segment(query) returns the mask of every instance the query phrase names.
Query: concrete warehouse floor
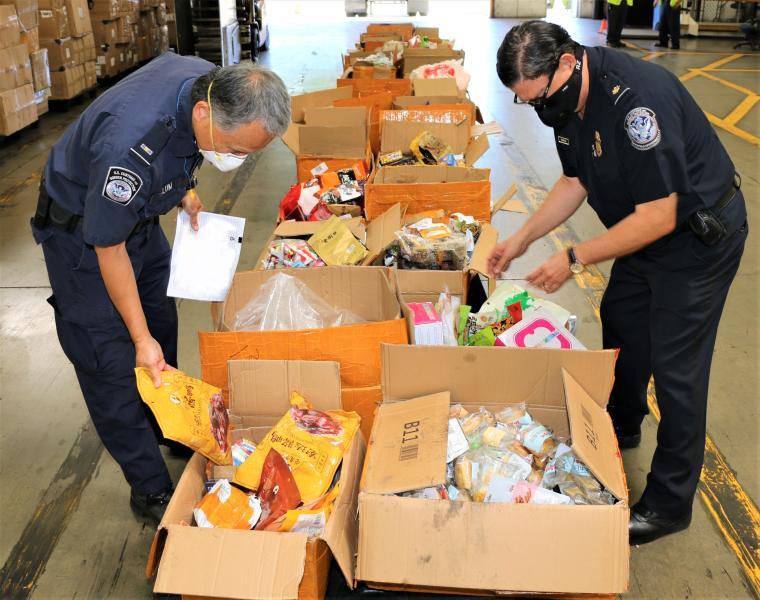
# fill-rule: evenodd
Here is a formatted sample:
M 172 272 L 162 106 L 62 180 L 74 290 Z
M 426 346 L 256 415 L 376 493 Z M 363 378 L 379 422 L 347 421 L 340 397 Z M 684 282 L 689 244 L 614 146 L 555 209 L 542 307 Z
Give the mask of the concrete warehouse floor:
M 50 291 L 41 253 L 32 240 L 27 223 L 36 203 L 39 175 L 50 147 L 86 105 L 44 116 L 40 127 L 25 132 L 0 146 L 0 304 L 0 356 L 2 384 L 0 519 L 0 597 L 65 598 L 150 598 L 153 583 L 145 579 L 144 568 L 153 532 L 136 521 L 128 507 L 128 488 L 115 462 L 103 451 L 90 423 L 75 377 L 56 340 L 52 311 L 44 301 Z M 758 552 L 756 499 L 760 496 L 758 461 L 758 236 L 758 158 L 760 154 L 759 55 L 733 53 L 732 42 L 685 39 L 680 53 L 652 53 L 651 42 L 625 50 L 661 64 L 689 80 L 685 83 L 703 108 L 714 115 L 717 132 L 741 173 L 753 231 L 723 317 L 714 359 L 709 416 L 708 463 L 695 507 L 693 524 L 689 531 L 631 551 L 630 598 L 746 598 L 757 594 Z M 473 99 L 504 127 L 505 135 L 493 140 L 498 179 L 520 183 L 519 197 L 532 208 L 561 173 L 550 130 L 542 126 L 529 109 L 513 105 L 511 96 L 494 75 L 495 51 L 513 21 L 474 17 L 416 19 L 420 23 L 440 26 L 443 37 L 453 37 L 466 52 Z M 277 204 L 294 179 L 293 156 L 278 141 L 231 176 L 203 167 L 199 192 L 208 209 L 246 217 L 247 222 L 240 269 L 251 269 L 274 222 Z M 367 20 L 336 21 L 311 16 L 272 26 L 271 49 L 262 59 L 282 76 L 294 93 L 332 86 L 338 72 L 341 52 L 357 39 Z M 601 347 L 601 336 L 596 307 L 610 265 L 601 265 L 598 273 L 568 283 L 555 298 L 579 316 L 579 337 L 591 348 Z M 557 237 L 537 243 L 506 275 L 518 280 L 563 241 L 590 237 L 602 229 L 595 215 L 585 205 Z M 180 300 L 180 368 L 199 375 L 196 331 L 211 326 L 207 304 Z M 647 418 L 642 447 L 624 454 L 633 502 L 641 492 L 653 449 L 657 419 Z M 565 23 L 582 43 L 603 44 L 596 21 L 569 20 Z M 517 227 L 524 216 L 500 212 L 495 221 L 503 235 Z M 167 457 L 175 478 L 181 473 L 182 461 Z M 175 215 L 162 219 L 168 235 L 173 236 Z M 537 557 L 536 568 L 551 568 L 551 561 Z M 331 587 L 331 597 L 342 595 L 339 583 Z

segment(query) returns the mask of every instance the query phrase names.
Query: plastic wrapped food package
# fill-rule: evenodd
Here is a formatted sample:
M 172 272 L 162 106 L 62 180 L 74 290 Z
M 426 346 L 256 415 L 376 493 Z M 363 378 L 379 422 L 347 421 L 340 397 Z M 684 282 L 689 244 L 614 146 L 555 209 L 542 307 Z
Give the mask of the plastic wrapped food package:
M 277 273 L 261 286 L 256 294 L 234 317 L 232 330 L 239 331 L 294 330 L 317 329 L 361 323 L 365 321 L 347 309 L 336 309 L 331 306 L 304 283 L 296 278 L 284 273 Z
M 281 516 L 286 514 L 288 510 L 296 508 L 301 502 L 300 492 L 290 467 L 281 454 L 274 449 L 270 447 L 265 456 L 261 469 L 258 491 L 262 509 L 260 522 L 255 527 L 259 530 L 264 530 Z
M 269 252 L 267 257 L 263 262 L 263 268 L 268 269 L 294 268 L 315 267 L 324 266 L 325 264 L 305 240 L 295 239 L 278 239 L 270 242 Z
M 456 59 L 428 65 L 423 65 L 413 70 L 410 75 L 410 79 L 423 79 L 454 78 L 460 92 L 465 92 L 467 89 L 472 76 L 463 69 L 463 59 Z
M 249 530 L 255 526 L 262 514 L 261 504 L 257 496 L 247 494 L 231 485 L 228 479 L 221 479 L 216 481 L 209 491 L 200 501 L 193 510 L 193 516 L 198 527 L 207 528 L 221 528 Z
M 395 233 L 399 243 L 399 255 L 400 261 L 399 268 L 410 269 L 449 270 L 461 270 L 465 267 L 467 255 L 466 238 L 463 234 L 453 234 L 443 238 L 435 239 L 426 239 L 416 233 L 405 228 Z

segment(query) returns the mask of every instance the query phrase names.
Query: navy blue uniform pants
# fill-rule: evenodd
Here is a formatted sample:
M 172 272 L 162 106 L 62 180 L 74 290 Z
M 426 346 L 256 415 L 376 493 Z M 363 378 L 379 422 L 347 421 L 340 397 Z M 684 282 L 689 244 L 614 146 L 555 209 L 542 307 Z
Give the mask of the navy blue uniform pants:
M 690 512 L 701 471 L 704 455 L 709 374 L 718 326 L 729 288 L 737 271 L 748 232 L 745 220 L 727 238 L 712 247 L 705 246 L 691 231 L 685 231 L 672 242 L 673 246 L 661 256 L 638 253 L 616 260 L 601 305 L 604 348 L 620 348 L 615 374 L 615 380 L 608 408 L 615 424 L 637 427 L 648 413 L 647 390 L 650 378 L 654 377 L 657 404 L 661 417 L 657 433 L 657 444 L 642 501 L 653 510 L 669 516 L 680 516 Z M 741 204 L 736 210 L 743 209 L 742 192 L 737 192 Z
M 627 9 L 627 5 L 626 0 L 622 0 L 619 5 L 608 4 L 608 18 L 607 41 L 609 43 L 621 43 L 621 35 L 625 24 Z
M 677 50 L 680 46 L 680 6 L 674 8 L 670 6 L 669 0 L 663 0 L 659 24 L 659 40 L 660 44 L 667 46 L 669 35 L 671 42 L 671 47 Z
M 135 349 L 126 326 L 111 303 L 103 284 L 94 250 L 82 243 L 81 226 L 70 233 L 48 227 L 44 230 L 34 230 L 35 237 L 42 245 L 53 294 L 49 300 L 54 309 L 57 332 L 62 349 L 73 365 L 90 415 L 104 446 L 120 466 L 127 481 L 135 492 L 143 494 L 158 492 L 170 486 L 171 481 L 158 444 L 160 434 L 148 409 L 139 397 L 135 377 Z M 133 266 L 142 305 L 151 334 L 161 346 L 166 360 L 170 365 L 177 365 L 177 314 L 174 299 L 166 296 L 172 251 L 157 221 L 146 224 L 127 241 L 127 249 Z

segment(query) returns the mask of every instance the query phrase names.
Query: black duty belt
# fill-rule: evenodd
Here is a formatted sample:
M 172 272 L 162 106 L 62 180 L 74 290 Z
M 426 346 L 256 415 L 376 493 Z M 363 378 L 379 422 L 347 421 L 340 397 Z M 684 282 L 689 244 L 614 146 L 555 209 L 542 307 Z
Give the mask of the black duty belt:
M 687 224 L 702 242 L 709 246 L 713 246 L 728 235 L 728 231 L 725 224 L 721 219 L 720 215 L 723 210 L 733 199 L 736 195 L 736 193 L 741 187 L 741 178 L 739 174 L 735 172 L 732 184 L 712 207 L 700 210 L 691 215 L 687 220 Z

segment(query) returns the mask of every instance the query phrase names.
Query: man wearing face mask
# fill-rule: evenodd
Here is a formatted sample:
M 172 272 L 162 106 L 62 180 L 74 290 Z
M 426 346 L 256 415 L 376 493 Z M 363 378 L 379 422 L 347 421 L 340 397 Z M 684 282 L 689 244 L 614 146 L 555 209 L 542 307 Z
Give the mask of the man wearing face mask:
M 557 253 L 525 277 L 530 284 L 550 294 L 589 264 L 615 259 L 601 306 L 604 347 L 620 349 L 608 408 L 622 449 L 639 446 L 641 424 L 647 412 L 647 385 L 653 375 L 661 418 L 651 468 L 641 500 L 632 507 L 629 529 L 631 544 L 645 543 L 688 527 L 703 460 L 709 372 L 717 329 L 727 293 L 739 265 L 747 234 L 746 211 L 738 177 L 730 159 L 705 116 L 677 78 L 664 68 L 603 48 L 585 48 L 573 41 L 564 29 L 548 22 L 529 21 L 510 30 L 497 54 L 497 71 L 501 81 L 515 93 L 515 103 L 532 106 L 542 123 L 553 128 L 563 173 L 538 209 L 517 233 L 499 244 L 489 258 L 489 270 L 497 277 L 534 242 L 568 219 L 586 198 L 608 230 L 602 235 Z
M 205 60 L 166 53 L 100 95 L 65 132 L 52 149 L 43 174 L 36 213 L 32 220 L 33 237 L 42 247 L 52 289 L 48 302 L 53 306 L 58 337 L 65 354 L 73 364 L 90 416 L 106 449 L 119 464 L 131 488 L 130 503 L 135 513 L 158 524 L 171 496 L 172 484 L 158 445 L 160 433 L 137 393 L 134 366 L 148 367 L 158 388 L 162 372 L 177 365 L 177 315 L 174 299 L 167 296 L 171 250 L 157 218 L 179 206 L 188 213 L 196 231 L 202 203 L 195 192 L 196 172 L 204 158 L 222 172 L 240 167 L 247 155 L 260 150 L 286 129 L 290 121 L 290 98 L 279 76 L 251 62 L 218 69 Z

